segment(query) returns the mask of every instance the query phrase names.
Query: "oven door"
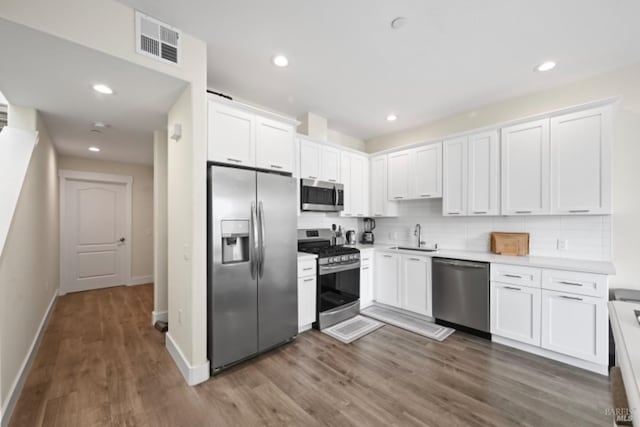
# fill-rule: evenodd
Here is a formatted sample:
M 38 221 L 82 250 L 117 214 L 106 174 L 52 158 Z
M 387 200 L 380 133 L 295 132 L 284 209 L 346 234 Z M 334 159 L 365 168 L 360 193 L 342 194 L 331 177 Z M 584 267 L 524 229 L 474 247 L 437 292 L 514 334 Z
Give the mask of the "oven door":
M 319 266 L 318 284 L 317 289 L 318 293 L 317 304 L 317 309 L 318 313 L 331 311 L 343 306 L 353 303 L 359 300 L 360 288 L 360 261 L 346 265 L 332 266 Z
M 344 210 L 344 188 L 343 184 L 306 179 L 301 179 L 301 190 L 300 194 L 301 206 L 301 211 L 312 211 L 335 212 Z

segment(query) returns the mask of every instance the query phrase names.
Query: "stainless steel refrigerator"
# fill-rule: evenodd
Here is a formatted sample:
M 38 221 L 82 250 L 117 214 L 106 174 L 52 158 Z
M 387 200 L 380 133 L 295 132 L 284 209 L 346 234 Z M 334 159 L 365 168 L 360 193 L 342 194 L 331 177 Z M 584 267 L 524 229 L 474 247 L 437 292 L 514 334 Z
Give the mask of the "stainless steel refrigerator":
M 216 165 L 209 165 L 208 303 L 208 349 L 212 374 L 238 362 L 275 347 L 294 338 L 298 330 L 297 305 L 297 241 L 296 182 L 291 176 Z

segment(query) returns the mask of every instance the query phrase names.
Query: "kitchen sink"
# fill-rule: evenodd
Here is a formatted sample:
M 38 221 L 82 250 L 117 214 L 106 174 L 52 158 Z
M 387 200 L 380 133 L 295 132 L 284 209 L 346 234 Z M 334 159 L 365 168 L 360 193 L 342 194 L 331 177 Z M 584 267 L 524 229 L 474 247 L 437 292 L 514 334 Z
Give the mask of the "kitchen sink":
M 429 248 L 408 247 L 400 246 L 395 246 L 397 247 L 392 247 L 389 249 L 398 250 L 407 250 L 423 252 L 437 252 L 437 249 Z

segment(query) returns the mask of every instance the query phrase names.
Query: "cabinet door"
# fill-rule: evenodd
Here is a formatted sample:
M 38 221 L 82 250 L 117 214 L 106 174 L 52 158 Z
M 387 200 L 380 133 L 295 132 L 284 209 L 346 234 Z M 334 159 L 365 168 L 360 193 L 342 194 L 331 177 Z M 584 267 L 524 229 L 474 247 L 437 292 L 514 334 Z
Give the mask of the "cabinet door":
M 208 105 L 208 156 L 209 160 L 232 164 L 238 164 L 248 166 L 255 166 L 255 115 L 244 111 L 210 101 Z
M 409 171 L 411 160 L 411 152 L 408 150 L 389 154 L 388 159 L 388 199 L 393 200 L 407 199 L 410 197 L 409 180 L 411 175 Z
M 517 286 L 495 282 L 491 282 L 491 334 L 507 338 L 540 347 L 540 323 L 541 301 L 541 290 L 537 289 Z
M 399 255 L 395 254 L 377 253 L 375 259 L 376 270 L 375 279 L 375 300 L 383 304 L 398 307 L 400 306 L 399 295 Z
M 386 155 L 377 156 L 372 158 L 370 164 L 370 186 L 369 190 L 370 204 L 370 212 L 373 217 L 392 216 L 397 215 L 397 204 L 388 200 L 388 190 L 387 179 L 388 175 L 387 164 L 388 159 Z
M 549 130 L 549 119 L 544 119 L 502 129 L 501 140 L 502 168 L 501 198 L 502 214 L 510 215 L 545 214 L 550 213 L 549 157 L 550 153 Z
M 468 215 L 474 215 L 478 216 L 487 215 L 499 215 L 499 192 L 500 188 L 499 173 L 499 154 L 498 131 L 490 131 L 469 136 L 468 141 L 468 190 L 467 195 Z
M 322 157 L 321 163 L 322 171 L 320 179 L 325 181 L 332 182 L 340 182 L 340 150 L 335 148 L 326 146 L 322 146 Z
M 401 270 L 401 292 L 402 308 L 421 314 L 431 316 L 431 259 L 427 257 L 403 256 L 401 260 L 402 269 Z
M 322 146 L 319 144 L 304 140 L 300 140 L 300 178 L 313 179 L 320 179 L 321 174 Z
M 594 109 L 556 117 L 551 119 L 551 172 L 552 214 L 611 214 L 611 141 L 612 137 L 611 124 L 611 109 L 607 108 Z
M 317 284 L 315 275 L 308 277 L 303 277 L 298 279 L 298 318 L 299 330 L 302 328 L 315 322 L 316 310 L 316 288 Z
M 293 160 L 294 152 L 294 131 L 293 126 L 276 121 L 259 117 L 256 120 L 256 166 L 260 168 L 269 169 L 279 171 L 292 172 L 294 164 Z
M 372 262 L 367 264 L 363 264 L 360 269 L 360 307 L 361 309 L 371 305 L 373 298 L 373 272 L 372 270 L 373 266 Z
M 546 290 L 542 290 L 542 323 L 541 344 L 543 348 L 584 360 L 604 365 L 608 363 L 608 322 L 606 300 L 604 299 Z
M 340 213 L 341 216 L 351 217 L 354 213 L 354 191 L 353 182 L 352 157 L 349 152 L 342 152 L 340 155 L 340 176 L 338 181 L 344 185 L 344 209 Z
M 361 217 L 368 215 L 367 202 L 366 194 L 368 193 L 367 176 L 367 159 L 356 154 L 350 154 L 351 164 L 351 211 L 354 216 Z
M 455 138 L 457 139 L 448 140 L 443 143 L 443 215 L 447 216 L 451 216 L 455 215 L 460 216 L 467 215 L 467 137 Z
M 414 198 L 435 198 L 442 197 L 442 143 L 431 144 L 415 149 L 414 156 L 414 168 L 413 166 L 415 180 L 414 189 Z

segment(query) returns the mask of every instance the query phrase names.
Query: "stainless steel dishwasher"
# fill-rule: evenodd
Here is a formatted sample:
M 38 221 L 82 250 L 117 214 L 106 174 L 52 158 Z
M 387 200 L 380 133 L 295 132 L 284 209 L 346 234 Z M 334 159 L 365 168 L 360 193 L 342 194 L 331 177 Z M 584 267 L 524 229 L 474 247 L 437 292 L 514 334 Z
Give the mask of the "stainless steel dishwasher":
M 452 324 L 451 326 L 462 326 L 486 333 L 490 332 L 489 263 L 466 261 L 443 258 L 432 258 L 432 266 L 433 316 L 439 323 Z

